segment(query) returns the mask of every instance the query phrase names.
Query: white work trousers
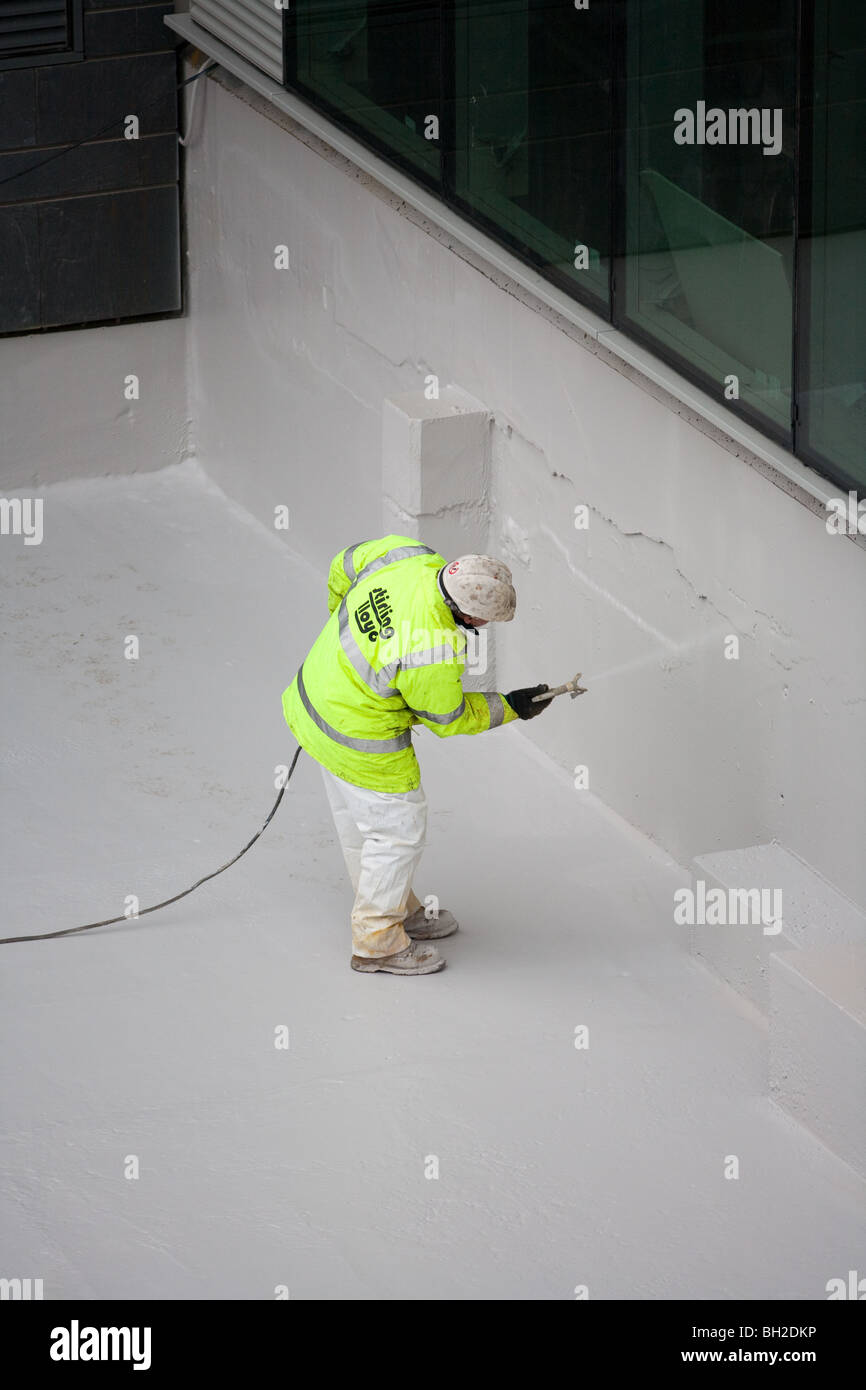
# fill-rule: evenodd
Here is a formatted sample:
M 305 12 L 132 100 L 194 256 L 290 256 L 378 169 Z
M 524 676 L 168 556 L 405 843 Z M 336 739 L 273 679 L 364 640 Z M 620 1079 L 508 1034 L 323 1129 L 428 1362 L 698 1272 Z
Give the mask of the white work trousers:
M 393 955 L 412 944 L 403 927 L 406 916 L 422 906 L 411 886 L 426 840 L 427 800 L 422 788 L 400 793 L 384 793 L 352 785 L 321 767 L 325 787 L 355 897 L 351 918 L 353 954 L 364 958 Z

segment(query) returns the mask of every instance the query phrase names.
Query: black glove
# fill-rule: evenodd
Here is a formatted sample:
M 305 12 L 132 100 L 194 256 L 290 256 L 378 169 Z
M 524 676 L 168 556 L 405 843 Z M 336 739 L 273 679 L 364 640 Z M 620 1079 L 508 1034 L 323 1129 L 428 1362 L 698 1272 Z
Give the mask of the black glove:
M 545 692 L 550 688 L 547 684 L 541 684 L 534 687 L 517 689 L 506 694 L 505 698 L 519 718 L 525 720 L 535 717 L 548 707 L 553 701 L 543 701 L 536 703 L 532 703 L 532 697 Z

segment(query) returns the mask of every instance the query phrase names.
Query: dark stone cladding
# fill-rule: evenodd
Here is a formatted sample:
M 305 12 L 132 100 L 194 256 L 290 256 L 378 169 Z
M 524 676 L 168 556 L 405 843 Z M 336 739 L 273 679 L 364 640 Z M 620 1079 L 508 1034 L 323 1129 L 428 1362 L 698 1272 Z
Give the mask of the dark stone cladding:
M 173 6 L 151 0 L 83 0 L 83 59 L 0 69 L 0 334 L 172 313 L 181 309 L 179 198 L 177 37 L 162 22 Z M 139 139 L 124 139 L 124 120 L 129 115 L 139 116 Z

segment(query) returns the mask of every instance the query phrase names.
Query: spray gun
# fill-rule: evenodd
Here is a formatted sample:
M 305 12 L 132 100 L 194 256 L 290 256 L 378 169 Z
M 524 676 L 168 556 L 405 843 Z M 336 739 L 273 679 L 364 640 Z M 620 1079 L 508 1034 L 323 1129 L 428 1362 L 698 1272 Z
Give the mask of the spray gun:
M 582 674 L 578 672 L 573 679 L 559 686 L 538 695 L 532 697 L 531 703 L 547 701 L 568 692 L 573 700 L 580 694 L 586 693 L 587 689 L 578 685 Z

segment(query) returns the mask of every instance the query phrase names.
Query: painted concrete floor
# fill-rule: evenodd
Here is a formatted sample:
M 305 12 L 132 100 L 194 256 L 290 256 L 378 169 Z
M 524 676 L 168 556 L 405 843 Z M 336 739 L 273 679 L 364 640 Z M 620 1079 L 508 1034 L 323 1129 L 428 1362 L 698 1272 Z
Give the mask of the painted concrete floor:
M 280 1285 L 295 1299 L 573 1299 L 579 1285 L 594 1299 L 735 1298 L 824 1299 L 826 1281 L 862 1264 L 865 1183 L 765 1099 L 765 1030 L 758 1016 L 693 960 L 672 917 L 672 895 L 687 873 L 571 782 L 514 727 L 442 744 L 422 731 L 417 743 L 430 804 L 430 841 L 418 887 L 458 914 L 464 931 L 441 946 L 449 964 L 439 975 L 411 980 L 351 972 L 347 888 L 317 768 L 304 754 L 274 823 L 240 864 L 170 909 L 79 937 L 2 948 L 2 1277 L 43 1278 L 45 1298 L 272 1298 Z M 55 929 L 121 913 L 131 893 L 146 907 L 218 867 L 251 837 L 273 804 L 275 767 L 292 757 L 279 699 L 326 613 L 325 582 L 187 464 L 158 474 L 65 484 L 46 490 L 42 545 L 3 538 L 4 934 Z M 124 639 L 139 637 L 139 660 L 124 659 Z M 724 1177 L 729 1155 L 739 1159 L 739 1179 Z M 589 1028 L 589 1048 L 574 1047 L 578 1026 Z M 274 1047 L 278 1028 L 288 1028 L 289 1048 Z

